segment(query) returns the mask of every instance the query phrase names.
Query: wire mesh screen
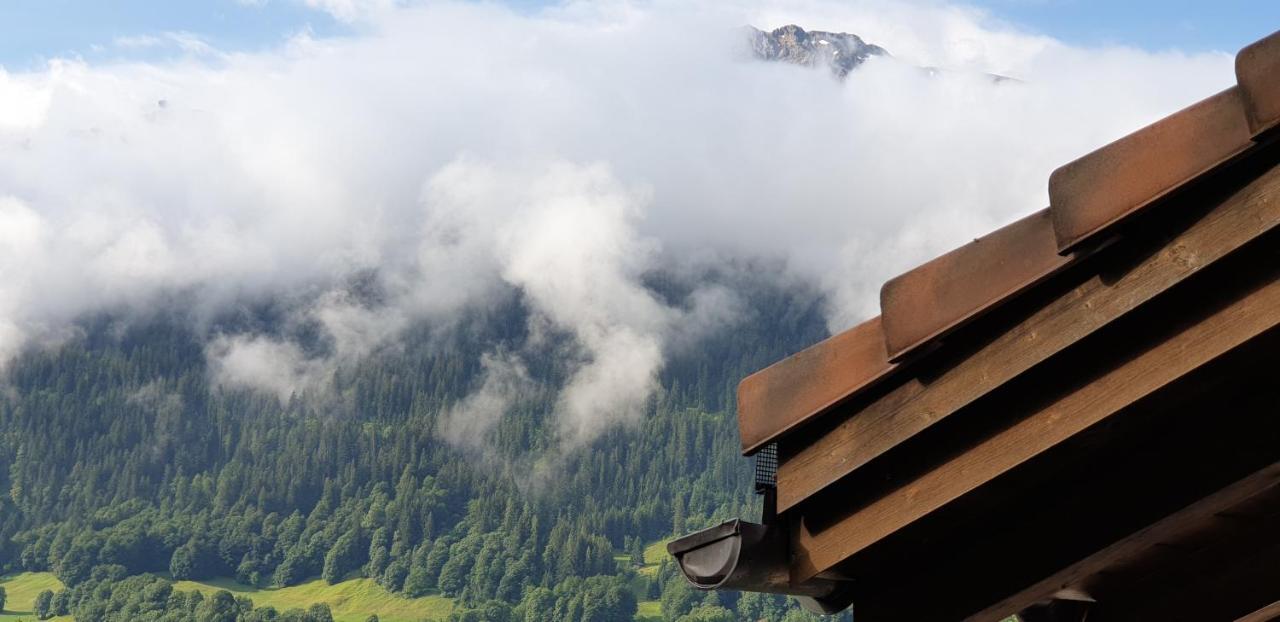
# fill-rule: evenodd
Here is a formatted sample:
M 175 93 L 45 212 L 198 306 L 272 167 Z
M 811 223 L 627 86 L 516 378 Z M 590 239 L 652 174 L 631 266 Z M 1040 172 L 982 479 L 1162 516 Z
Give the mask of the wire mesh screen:
M 762 494 L 767 490 L 776 488 L 778 463 L 777 446 L 775 442 L 767 445 L 755 454 L 755 480 L 754 485 L 756 494 Z

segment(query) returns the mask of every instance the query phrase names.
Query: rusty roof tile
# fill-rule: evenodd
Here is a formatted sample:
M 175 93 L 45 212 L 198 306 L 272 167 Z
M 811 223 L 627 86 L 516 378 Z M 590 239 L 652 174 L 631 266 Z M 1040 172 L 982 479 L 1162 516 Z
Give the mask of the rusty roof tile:
M 1251 132 L 1255 137 L 1280 123 L 1280 30 L 1242 49 L 1236 56 L 1235 67 L 1237 82 L 1241 92 L 1243 107 Z
M 1059 250 L 1067 251 L 1113 224 L 1134 213 L 1178 187 L 1237 155 L 1252 145 L 1251 133 L 1242 108 L 1240 88 L 1232 87 L 1152 124 L 1057 169 L 1051 175 L 1049 183 L 1050 204 Z
M 886 346 L 890 360 L 897 361 L 917 348 L 948 332 L 1069 264 L 1074 256 L 1060 256 L 1049 210 L 1044 209 L 941 256 L 885 283 L 881 291 L 881 305 Z
M 781 435 L 869 386 L 890 372 L 894 367 L 887 359 L 880 319 L 877 317 L 827 339 L 747 377 L 739 384 L 738 393 L 739 426 L 744 453 L 752 453 Z

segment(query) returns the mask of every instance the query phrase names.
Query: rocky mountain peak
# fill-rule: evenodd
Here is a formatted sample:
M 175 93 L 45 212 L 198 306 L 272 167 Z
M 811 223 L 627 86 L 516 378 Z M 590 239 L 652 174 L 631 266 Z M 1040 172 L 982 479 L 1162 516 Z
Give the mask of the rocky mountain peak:
M 748 43 L 753 55 L 760 60 L 785 62 L 805 66 L 826 65 L 837 76 L 843 78 L 854 68 L 873 56 L 888 56 L 888 52 L 880 46 L 868 43 L 855 34 L 820 31 L 807 31 L 797 25 L 791 24 L 766 32 L 750 26 L 746 27 Z

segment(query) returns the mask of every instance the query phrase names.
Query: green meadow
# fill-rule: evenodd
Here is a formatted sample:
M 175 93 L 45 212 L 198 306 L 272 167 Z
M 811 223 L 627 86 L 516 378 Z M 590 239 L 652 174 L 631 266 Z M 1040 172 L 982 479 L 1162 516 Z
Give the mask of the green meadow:
M 40 592 L 46 589 L 56 591 L 63 589 L 63 585 L 52 573 L 41 572 L 37 573 L 22 573 L 0 577 L 0 587 L 4 587 L 7 593 L 7 602 L 3 611 L 0 611 L 0 622 L 16 622 L 21 621 L 32 622 L 36 619 L 33 613 L 33 604 L 36 597 Z M 71 617 L 59 617 L 52 620 L 69 621 Z
M 357 578 L 330 585 L 318 578 L 298 585 L 282 588 L 256 588 L 243 585 L 229 579 L 213 579 L 205 581 L 174 581 L 175 590 L 198 591 L 208 594 L 223 590 L 252 599 L 256 606 L 271 606 L 281 611 L 293 608 L 305 608 L 316 603 L 328 604 L 337 622 L 363 622 L 370 614 L 377 614 L 382 622 L 419 622 L 423 620 L 444 620 L 453 609 L 452 600 L 436 594 L 418 598 L 406 598 L 389 592 L 372 580 L 365 578 Z M 35 621 L 31 604 L 39 592 L 46 589 L 57 591 L 64 587 L 50 572 L 11 574 L 0 578 L 0 584 L 8 593 L 8 604 L 0 616 L 0 622 Z M 53 620 L 70 621 L 71 617 L 60 617 Z

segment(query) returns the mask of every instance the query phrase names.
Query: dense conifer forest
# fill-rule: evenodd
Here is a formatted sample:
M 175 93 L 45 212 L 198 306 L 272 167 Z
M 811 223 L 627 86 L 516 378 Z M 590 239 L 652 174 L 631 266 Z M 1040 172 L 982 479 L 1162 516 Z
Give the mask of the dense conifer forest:
M 225 593 L 210 598 L 176 592 L 155 574 L 181 580 L 226 577 L 253 586 L 289 586 L 317 576 L 331 583 L 364 576 L 405 597 L 436 593 L 456 599 L 455 620 L 586 621 L 631 620 L 639 600 L 660 600 L 665 620 L 808 619 L 784 598 L 695 593 L 667 562 L 657 572 L 637 573 L 646 544 L 736 516 L 759 517 L 759 500 L 751 493 L 751 462 L 740 457 L 733 399 L 741 376 L 824 336 L 818 298 L 803 292 L 768 289 L 751 293 L 751 307 L 735 326 L 704 338 L 668 359 L 658 392 L 638 426 L 612 428 L 588 447 L 554 450 L 550 391 L 525 397 L 481 444 L 467 449 L 441 441 L 439 414 L 476 387 L 481 346 L 521 342 L 525 328 L 519 300 L 442 331 L 422 325 L 395 347 L 339 371 L 325 390 L 281 400 L 276 396 L 212 385 L 201 339 L 185 319 L 162 313 L 146 318 L 87 317 L 77 335 L 54 347 L 31 349 L 6 368 L 0 406 L 0 572 L 52 571 L 69 589 L 42 597 L 45 615 L 73 615 L 79 620 L 328 620 L 324 607 L 277 614 Z M 558 372 L 553 355 L 530 373 L 551 383 Z M 269 321 L 262 313 L 227 322 Z

